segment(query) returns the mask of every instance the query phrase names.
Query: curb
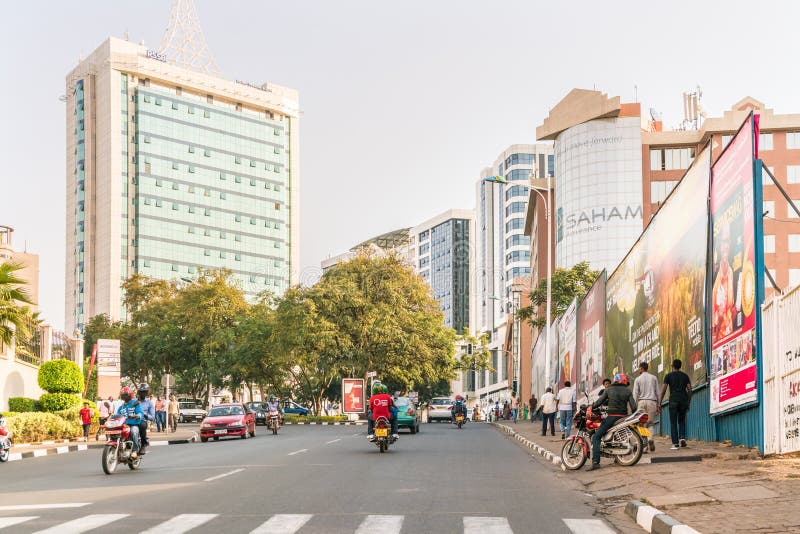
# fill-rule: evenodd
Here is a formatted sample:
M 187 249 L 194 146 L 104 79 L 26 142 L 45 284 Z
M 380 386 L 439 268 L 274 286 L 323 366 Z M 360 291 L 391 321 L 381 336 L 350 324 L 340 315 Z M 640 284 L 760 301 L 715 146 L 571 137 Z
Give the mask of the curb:
M 655 534 L 700 534 L 698 531 L 664 513 L 659 510 L 640 501 L 633 500 L 628 502 L 625 508 L 625 513 L 647 532 Z
M 366 424 L 366 422 L 304 422 L 286 422 L 281 426 L 292 425 L 310 425 L 333 426 L 361 426 Z
M 559 467 L 563 470 L 565 469 L 562 463 L 561 457 L 552 453 L 543 447 L 528 439 L 519 434 L 511 428 L 505 425 L 494 422 L 492 424 L 502 429 L 507 433 L 515 438 L 530 449 L 534 450 L 549 462 Z

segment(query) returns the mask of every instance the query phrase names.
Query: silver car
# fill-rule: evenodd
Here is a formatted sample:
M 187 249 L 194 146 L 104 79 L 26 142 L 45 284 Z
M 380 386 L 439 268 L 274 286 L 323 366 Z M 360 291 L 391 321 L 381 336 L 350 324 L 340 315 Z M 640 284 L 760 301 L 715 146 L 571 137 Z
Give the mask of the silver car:
M 179 401 L 179 422 L 182 423 L 194 421 L 202 421 L 206 416 L 207 412 L 198 405 L 198 403 L 189 401 Z
M 451 411 L 454 404 L 454 400 L 448 397 L 438 397 L 431 400 L 428 407 L 428 422 L 447 420 L 445 421 L 450 421 L 452 417 Z

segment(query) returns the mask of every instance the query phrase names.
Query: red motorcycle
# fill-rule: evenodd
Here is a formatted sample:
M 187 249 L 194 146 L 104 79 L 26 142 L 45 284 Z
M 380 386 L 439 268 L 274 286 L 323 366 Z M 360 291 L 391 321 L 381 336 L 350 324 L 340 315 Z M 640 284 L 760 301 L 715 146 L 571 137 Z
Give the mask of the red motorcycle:
M 102 453 L 102 467 L 104 472 L 109 475 L 112 474 L 120 463 L 127 465 L 132 470 L 139 470 L 142 460 L 142 455 L 133 455 L 134 449 L 134 443 L 131 431 L 130 426 L 125 423 L 126 419 L 125 415 L 111 415 L 105 423 L 105 434 L 107 441 Z
M 10 439 L 10 431 L 7 427 L 6 422 L 4 416 L 0 413 L 0 462 L 5 462 L 9 459 L 10 455 L 10 448 L 12 447 L 12 443 Z

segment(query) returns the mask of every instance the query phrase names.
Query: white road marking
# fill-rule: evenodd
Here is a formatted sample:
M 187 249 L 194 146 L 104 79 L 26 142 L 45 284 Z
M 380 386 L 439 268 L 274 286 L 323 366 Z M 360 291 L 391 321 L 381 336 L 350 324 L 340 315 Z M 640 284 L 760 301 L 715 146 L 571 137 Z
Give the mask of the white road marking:
M 204 482 L 209 482 L 213 481 L 235 474 L 239 472 L 244 471 L 244 468 L 240 468 L 232 471 L 211 477 L 204 480 Z
M 306 514 L 280 514 L 273 516 L 267 521 L 250 533 L 253 534 L 294 534 L 301 528 L 311 519 L 312 515 Z
M 218 516 L 218 514 L 181 514 L 167 521 L 153 527 L 143 532 L 142 534 L 182 534 L 211 520 Z
M 38 518 L 38 516 L 19 516 L 17 517 L 8 517 L 0 518 L 0 529 L 5 528 Z
M 55 503 L 53 504 L 33 504 L 11 505 L 6 505 L 0 506 L 0 511 L 9 511 L 30 510 L 49 509 L 72 508 L 77 508 L 89 505 L 90 503 Z
M 35 534 L 80 534 L 98 528 L 129 516 L 128 514 L 97 514 L 90 515 L 52 527 L 48 529 L 39 531 Z
M 33 453 L 33 457 L 37 457 L 46 456 L 47 454 L 47 449 L 36 449 L 32 451 Z
M 290 456 L 295 455 L 303 452 L 307 452 L 309 450 L 307 449 L 301 449 L 287 454 Z
M 362 522 L 354 534 L 399 534 L 401 530 L 404 516 L 390 515 L 368 515 Z
M 573 534 L 614 534 L 615 531 L 606 525 L 602 520 L 596 519 L 563 519 L 564 522 Z
M 341 438 L 337 438 L 339 439 L 336 439 L 326 442 L 326 444 L 331 444 L 336 442 L 341 441 Z
M 507 519 L 503 517 L 463 517 L 464 534 L 514 534 Z

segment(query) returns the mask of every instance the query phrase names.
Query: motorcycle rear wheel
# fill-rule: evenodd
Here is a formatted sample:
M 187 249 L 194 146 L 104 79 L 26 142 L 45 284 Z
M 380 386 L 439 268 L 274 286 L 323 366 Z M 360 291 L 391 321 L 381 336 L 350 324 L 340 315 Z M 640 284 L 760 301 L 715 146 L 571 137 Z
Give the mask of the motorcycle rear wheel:
M 142 460 L 141 456 L 137 456 L 137 458 L 133 459 L 128 462 L 128 468 L 132 470 L 136 470 L 140 469 Z
M 643 445 L 641 437 L 636 429 L 631 427 L 629 430 L 630 434 L 628 439 L 631 452 L 625 455 L 615 455 L 614 457 L 615 463 L 624 466 L 633 466 L 640 460 L 643 453 Z
M 8 450 L 4 448 L 0 448 L 0 462 L 6 462 L 9 458 L 10 454 L 9 450 Z
M 582 468 L 586 462 L 588 457 L 585 453 L 584 446 L 580 443 L 574 443 L 568 440 L 564 444 L 562 448 L 561 455 L 562 463 L 567 470 L 578 470 Z M 570 446 L 572 446 L 572 452 L 570 452 Z
M 381 440 L 379 444 L 379 449 L 381 453 L 383 453 L 387 451 L 388 445 L 386 441 L 385 440 Z
M 278 431 L 278 426 L 276 425 L 272 425 L 272 429 L 273 435 L 277 435 Z
M 105 474 L 110 475 L 114 472 L 118 464 L 118 452 L 116 447 L 110 445 L 106 445 L 103 450 L 102 457 L 102 467 Z

